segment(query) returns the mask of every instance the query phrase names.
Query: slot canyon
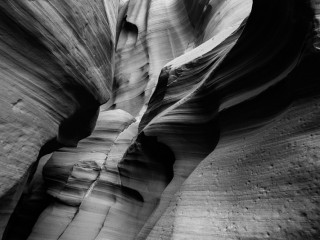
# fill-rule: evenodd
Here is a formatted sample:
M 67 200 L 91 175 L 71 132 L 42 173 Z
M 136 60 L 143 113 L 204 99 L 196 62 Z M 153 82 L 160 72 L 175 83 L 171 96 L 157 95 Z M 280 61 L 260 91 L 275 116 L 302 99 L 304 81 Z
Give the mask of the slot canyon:
M 297 240 L 320 239 L 320 0 L 0 0 L 0 239 L 7 240 L 242 240 L 268 239 L 273 240 L 293 239 Z

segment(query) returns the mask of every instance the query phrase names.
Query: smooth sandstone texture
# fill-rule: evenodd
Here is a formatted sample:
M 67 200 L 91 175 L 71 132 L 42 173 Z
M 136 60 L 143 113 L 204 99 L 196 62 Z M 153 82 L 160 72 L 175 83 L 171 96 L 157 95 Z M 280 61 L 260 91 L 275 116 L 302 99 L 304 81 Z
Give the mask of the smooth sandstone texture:
M 215 0 L 85 1 L 21 1 L 0 2 L 5 32 L 12 32 L 1 41 L 11 46 L 0 63 L 9 65 L 0 73 L 7 77 L 7 85 L 1 97 L 5 103 L 15 95 L 6 90 L 22 92 L 32 100 L 28 106 L 42 125 L 32 125 L 29 132 L 27 117 L 9 118 L 10 124 L 19 121 L 23 136 L 9 128 L 3 128 L 11 135 L 6 150 L 15 151 L 12 144 L 19 135 L 19 143 L 28 143 L 35 153 L 28 155 L 28 166 L 39 156 L 52 152 L 40 159 L 37 171 L 17 165 L 17 160 L 3 163 L 4 167 L 21 171 L 20 180 L 6 180 L 17 187 L 0 199 L 1 224 L 5 234 L 3 239 L 62 239 L 66 240 L 131 239 L 318 239 L 320 235 L 319 162 L 319 107 L 320 85 L 317 80 L 319 73 L 319 4 L 317 0 Z M 21 115 L 26 113 L 24 99 L 18 99 L 11 110 Z M 21 81 L 19 73 L 21 67 L 30 74 L 28 81 Z M 14 55 L 25 44 L 29 52 L 22 57 Z M 47 75 L 40 82 L 38 68 Z M 18 64 L 18 71 L 13 71 L 12 64 Z M 39 149 L 50 137 L 55 138 Z M 47 87 L 55 86 L 56 92 Z
M 110 98 L 113 78 L 113 64 L 115 41 L 115 37 L 110 28 L 114 26 L 108 22 L 116 21 L 117 13 L 116 8 L 108 8 L 113 14 L 104 11 L 103 1 L 88 2 L 84 1 L 13 1 L 7 0 L 0 3 L 0 77 L 1 81 L 0 96 L 1 113 L 0 124 L 0 194 L 1 199 L 0 214 L 0 237 L 5 227 L 7 221 L 18 200 L 31 171 L 31 165 L 36 162 L 41 147 L 49 140 L 57 136 L 60 143 L 73 145 L 80 139 L 89 135 L 96 119 L 99 106 Z
M 252 11 L 245 29 L 236 45 L 226 58 L 218 71 L 214 91 L 220 99 L 219 116 L 220 139 L 216 148 L 201 164 L 190 177 L 152 230 L 146 239 L 317 239 L 319 235 L 319 170 L 316 158 L 318 123 L 319 85 L 317 81 L 319 57 L 313 48 L 312 37 L 307 30 L 313 26 L 306 16 L 310 13 L 306 4 L 297 1 L 295 6 L 292 1 L 286 3 L 282 1 L 283 5 L 259 2 L 254 2 Z M 266 23 L 261 9 L 271 11 L 274 15 L 273 21 L 277 22 L 278 32 L 270 20 Z M 283 54 L 275 50 L 281 44 L 292 49 Z M 252 59 L 258 60 L 258 56 L 263 59 L 270 58 L 270 60 L 252 65 Z M 292 9 L 289 16 L 280 21 L 289 7 Z M 255 50 L 254 41 L 260 42 L 267 41 L 261 46 L 257 45 Z M 293 27 L 291 19 L 295 19 L 296 26 L 291 31 L 288 26 Z M 259 38 L 258 27 L 265 30 Z M 256 32 L 255 38 L 249 39 L 249 35 L 254 36 L 252 32 Z M 292 105 L 285 111 L 292 101 Z M 228 79 L 233 81 L 222 81 Z
M 106 236 L 110 239 L 132 239 L 137 236 L 150 215 L 159 203 L 161 194 L 173 178 L 175 170 L 177 174 L 166 197 L 165 204 L 161 203 L 156 216 L 152 221 L 157 220 L 172 195 L 200 161 L 214 148 L 215 142 L 206 144 L 210 138 L 217 139 L 218 133 L 214 119 L 202 130 L 196 126 L 190 132 L 194 140 L 200 136 L 200 140 L 189 144 L 183 141 L 180 146 L 180 150 L 172 152 L 173 144 L 179 142 L 182 137 L 187 139 L 188 135 L 178 136 L 171 136 L 172 140 L 164 144 L 155 137 L 147 137 L 141 132 L 135 144 L 133 144 L 118 164 L 121 184 L 118 191 L 118 196 L 110 203 L 109 198 L 99 200 L 108 206 L 106 211 L 102 211 L 105 216 L 104 223 L 98 223 L 90 208 L 86 208 L 87 215 L 78 214 L 81 209 L 84 193 L 77 198 L 78 192 L 74 192 L 75 186 L 71 189 L 65 187 L 65 181 L 60 179 L 51 185 L 58 188 L 58 193 L 53 192 L 49 186 L 48 192 L 60 200 L 59 205 L 55 205 L 54 210 L 50 210 L 55 216 L 61 208 L 63 219 L 70 218 L 70 214 L 75 217 L 66 221 L 64 227 L 60 224 L 58 229 L 51 228 L 52 232 L 44 229 L 58 221 L 58 217 L 51 216 L 47 211 L 43 213 L 35 227 L 29 239 L 54 239 L 58 237 L 69 240 L 84 225 L 83 218 L 92 230 L 82 234 L 83 239 L 102 239 Z M 218 65 L 217 59 L 222 59 L 230 50 L 240 36 L 243 27 L 236 31 L 244 18 L 248 16 L 251 7 L 250 0 L 245 4 L 241 5 L 234 2 L 222 4 L 215 10 L 225 12 L 231 9 L 240 12 L 243 17 L 231 22 L 226 18 L 230 25 L 227 31 L 218 32 L 210 38 L 211 47 L 206 49 L 207 44 L 192 51 L 193 56 L 201 56 L 206 50 L 209 56 L 202 57 L 207 59 L 212 58 L 213 69 Z M 47 164 L 46 169 L 50 170 L 56 168 L 59 172 L 53 171 L 52 176 L 75 179 L 74 173 L 65 166 L 58 167 L 49 165 L 60 162 L 65 163 L 72 158 L 67 152 L 63 151 L 54 154 Z M 182 79 L 176 83 L 185 82 L 192 86 L 180 86 L 183 91 L 180 99 L 196 90 L 200 82 L 209 74 L 205 72 L 202 80 L 194 78 L 195 83 L 192 82 L 193 75 L 189 75 L 190 79 Z M 167 9 L 173 11 L 179 6 L 184 6 L 182 2 L 172 2 L 154 4 L 159 8 L 171 7 Z M 146 6 L 141 3 L 128 3 L 128 12 L 139 9 L 143 10 Z M 201 39 L 205 41 L 206 28 L 197 32 L 198 36 L 190 46 L 195 46 Z M 226 46 L 222 46 L 216 50 L 211 51 L 230 35 L 232 34 Z M 160 44 L 159 40 L 153 36 L 162 32 L 159 28 L 158 32 L 152 33 L 148 37 L 156 43 Z M 123 39 L 129 41 L 130 34 L 124 36 L 120 31 L 118 46 Z M 216 12 L 210 12 L 207 18 L 216 16 Z M 175 22 L 175 28 L 179 29 L 181 22 Z M 158 45 L 150 46 L 150 51 L 158 48 Z M 166 55 L 170 60 L 170 51 L 176 49 L 172 47 Z M 131 61 L 138 63 L 138 59 L 130 57 Z M 67 210 L 61 205 L 61 201 L 68 206 Z M 208 107 L 217 110 L 217 104 Z M 90 147 L 86 152 L 98 150 Z M 55 159 L 58 153 L 63 160 Z M 183 148 L 188 148 L 192 152 L 185 152 Z M 143 13 L 133 15 L 141 18 Z M 173 168 L 173 163 L 182 173 Z M 185 19 L 189 17 L 185 8 Z M 81 152 L 81 158 L 88 153 Z M 161 58 L 161 54 L 156 58 L 158 62 Z M 131 88 L 125 88 L 129 94 Z M 130 24 L 129 30 L 135 29 Z M 58 187 L 63 184 L 63 190 Z M 164 35 L 164 42 L 168 36 Z M 159 81 L 163 81 L 162 74 Z M 180 134 L 186 130 L 182 128 Z M 130 197 L 137 199 L 130 201 Z M 128 231 L 121 231 L 124 227 Z M 181 58 L 186 60 L 187 55 Z M 105 156 L 107 163 L 109 157 Z M 201 106 L 202 101 L 196 106 Z M 201 119 L 201 115 L 195 118 Z M 150 104 L 154 105 L 152 99 Z M 190 122 L 196 120 L 191 118 Z M 208 110 L 209 115 L 213 114 Z M 141 50 L 136 52 L 141 54 Z M 174 84 L 172 90 L 174 94 Z M 162 133 L 167 134 L 167 130 Z M 92 166 L 88 168 L 94 170 Z M 164 19 L 166 14 L 160 20 Z M 150 62 L 155 64 L 154 60 Z M 127 18 L 132 17 L 130 14 Z
M 320 214 L 319 209 L 320 200 L 319 195 L 320 180 L 319 175 L 319 105 L 320 101 L 318 97 L 296 101 L 290 108 L 264 126 L 258 129 L 245 129 L 241 132 L 222 134 L 220 142 L 213 153 L 208 156 L 191 175 L 147 239 L 307 239 L 319 239 Z
M 170 0 L 164 1 L 149 1 L 140 0 L 136 1 L 127 1 L 121 5 L 119 13 L 118 26 L 118 31 L 115 64 L 115 76 L 114 80 L 112 108 L 120 108 L 132 114 L 133 116 L 142 115 L 157 82 L 160 71 L 165 64 L 176 57 L 183 54 L 189 43 L 193 41 L 195 32 L 188 20 L 188 16 L 183 1 Z
M 121 208 L 134 210 L 136 213 L 128 223 L 123 222 L 122 217 L 129 218 L 123 211 L 112 214 L 105 213 L 104 227 L 99 230 L 93 230 L 91 234 L 86 230 L 86 234 L 82 234 L 84 239 L 114 234 L 114 238 L 134 238 L 138 233 L 160 200 L 161 194 L 173 177 L 173 164 L 175 160 L 174 154 L 165 144 L 158 142 L 157 138 L 144 138 L 142 134 L 139 138 L 139 142 L 132 146 L 130 151 L 134 153 L 134 156 L 127 153 L 118 166 L 121 178 L 120 192 L 124 199 L 129 198 L 125 195 L 136 195 L 142 204 L 128 201 L 120 204 Z M 45 166 L 44 171 L 45 180 L 48 185 L 48 193 L 59 201 L 59 204 L 50 205 L 40 218 L 29 238 L 42 238 L 53 239 L 58 236 L 68 239 L 83 226 L 84 217 L 79 212 L 86 193 L 99 174 L 99 167 L 94 164 L 74 165 L 73 161 L 77 159 L 92 158 L 96 161 L 108 161 L 108 157 L 94 147 L 98 138 L 90 136 L 89 140 L 92 144 L 82 148 L 83 140 L 78 144 L 75 156 L 72 149 L 65 152 L 64 148 L 55 153 Z M 149 43 L 149 54 L 153 58 L 146 59 L 153 68 L 148 72 L 155 71 L 159 73 L 162 65 L 185 51 L 189 51 L 202 41 L 206 41 L 204 37 L 206 29 L 199 30 L 191 21 L 189 25 L 189 34 L 182 33 L 187 25 L 181 20 L 190 20 L 184 1 L 172 1 L 164 2 L 154 1 L 147 5 L 143 2 L 131 3 L 120 3 L 119 12 L 127 11 L 132 22 L 138 23 L 143 17 L 142 13 L 146 14 L 150 11 L 156 11 L 149 20 L 154 21 L 145 36 Z M 217 45 L 230 34 L 237 29 L 241 22 L 250 12 L 250 1 L 243 5 L 231 3 L 221 4 L 221 9 L 225 11 L 229 8 L 236 10 L 240 8 L 242 17 L 232 23 L 227 33 L 217 34 L 217 40 L 212 39 L 214 44 L 210 49 Z M 117 49 L 117 55 L 122 57 L 120 65 L 116 63 L 116 67 L 127 66 L 137 67 L 131 63 L 139 63 L 134 55 L 129 55 L 131 64 L 122 60 L 125 55 L 121 48 Z M 137 122 L 139 122 L 142 114 L 145 110 L 141 104 L 134 109 L 128 104 L 128 109 L 138 114 Z M 77 217 L 71 221 L 66 219 L 64 228 L 60 223 L 58 228 L 53 227 L 59 218 L 69 218 L 70 214 Z M 124 26 L 118 34 L 118 47 L 121 41 L 128 40 L 128 36 L 123 32 L 127 30 Z M 209 16 L 202 7 L 198 13 L 201 17 L 209 19 L 216 14 L 213 10 Z M 80 173 L 84 167 L 95 176 L 85 180 Z M 118 222 L 122 222 L 121 226 L 132 230 L 119 235 L 121 229 L 113 226 Z M 170 41 L 171 48 L 166 52 L 160 52 L 159 48 L 161 44 L 166 47 Z M 193 170 L 197 163 L 193 163 L 191 167 L 187 168 L 185 176 L 182 180 Z M 241 31 L 237 31 L 230 45 L 234 44 Z M 149 82 L 155 81 L 155 72 L 153 77 L 146 76 Z M 86 221 L 88 225 L 94 215 L 89 214 Z M 102 224 L 98 222 L 91 223 L 93 229 Z M 178 44 L 177 39 L 181 39 L 180 48 L 171 44 Z M 108 142 L 113 143 L 113 135 L 109 133 L 111 138 Z M 52 226 L 50 232 L 45 226 Z M 137 123 L 134 131 L 138 131 L 138 123 Z M 51 209 L 52 215 L 48 213 L 47 209 Z M 168 25 L 172 29 L 167 33 Z M 146 34 L 142 30 L 139 36 Z M 134 48 L 138 55 L 142 53 Z M 121 84 L 115 76 L 115 82 Z M 125 88 L 129 94 L 131 88 Z M 146 143 L 147 147 L 139 148 Z M 166 33 L 160 38 L 162 31 Z M 97 121 L 101 121 L 101 113 Z M 206 155 L 202 155 L 197 159 L 201 159 Z M 131 224 L 139 219 L 139 223 Z M 107 139 L 101 139 L 102 144 Z M 117 98 L 117 91 L 113 95 Z M 149 99 L 147 94 L 144 100 Z M 161 21 L 167 23 L 160 25 Z M 130 31 L 135 27 L 130 26 Z M 172 34 L 177 37 L 172 39 Z M 138 148 L 139 154 L 135 153 Z M 102 112 L 106 111 L 104 106 Z M 131 46 L 123 45 L 127 48 Z M 61 216 L 56 219 L 56 215 Z M 111 204 L 107 202 L 107 206 Z
M 119 173 L 117 167 L 117 162 L 122 158 L 123 154 L 120 150 L 124 148 L 123 145 L 130 145 L 133 135 L 131 126 L 135 122 L 131 115 L 121 110 L 112 110 L 100 113 L 95 129 L 90 137 L 80 141 L 76 148 L 62 148 L 58 151 L 54 153 L 45 166 L 43 172 L 44 178 L 48 185 L 48 193 L 57 200 L 53 203 L 42 213 L 29 238 L 30 239 L 72 239 L 77 233 L 77 239 L 95 239 L 99 234 L 111 207 L 115 201 L 116 194 L 115 190 L 120 187 Z

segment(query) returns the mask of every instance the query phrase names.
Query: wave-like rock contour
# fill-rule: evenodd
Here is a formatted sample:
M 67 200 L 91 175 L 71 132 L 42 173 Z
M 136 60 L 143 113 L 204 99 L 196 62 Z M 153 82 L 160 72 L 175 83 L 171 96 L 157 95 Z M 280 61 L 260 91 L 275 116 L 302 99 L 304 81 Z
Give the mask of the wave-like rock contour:
M 3 113 L 1 117 L 0 228 L 4 239 L 88 240 L 119 239 L 318 239 L 320 235 L 319 105 L 320 85 L 317 80 L 319 73 L 319 3 L 315 0 L 167 0 L 77 1 L 7 0 L 0 3 L 1 103 Z

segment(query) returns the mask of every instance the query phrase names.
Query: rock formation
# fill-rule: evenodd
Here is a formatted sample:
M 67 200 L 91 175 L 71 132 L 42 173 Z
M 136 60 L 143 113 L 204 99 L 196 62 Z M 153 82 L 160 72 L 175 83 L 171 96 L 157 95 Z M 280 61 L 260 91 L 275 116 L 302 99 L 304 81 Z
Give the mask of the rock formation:
M 0 3 L 0 76 L 1 80 L 0 193 L 0 236 L 5 240 L 30 240 L 177 239 L 320 239 L 320 85 L 318 81 L 320 61 L 319 48 L 319 2 L 314 0 L 109 0 L 82 1 L 76 0 L 5 0 Z

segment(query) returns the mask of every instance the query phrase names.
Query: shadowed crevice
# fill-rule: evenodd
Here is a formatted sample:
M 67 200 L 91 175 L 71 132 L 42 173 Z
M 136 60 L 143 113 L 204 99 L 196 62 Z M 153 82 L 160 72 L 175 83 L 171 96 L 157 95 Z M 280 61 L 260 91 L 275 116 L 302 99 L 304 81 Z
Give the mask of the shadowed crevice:
M 118 165 L 122 186 L 125 189 L 131 189 L 139 193 L 142 197 L 142 199 L 150 197 L 156 199 L 160 198 L 162 192 L 172 179 L 174 175 L 173 172 L 173 166 L 175 159 L 173 152 L 168 146 L 158 141 L 157 137 L 147 136 L 142 132 L 136 141 L 127 151 L 122 161 Z

